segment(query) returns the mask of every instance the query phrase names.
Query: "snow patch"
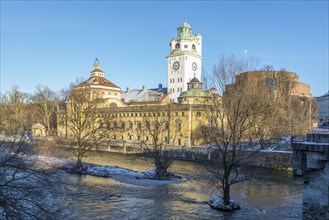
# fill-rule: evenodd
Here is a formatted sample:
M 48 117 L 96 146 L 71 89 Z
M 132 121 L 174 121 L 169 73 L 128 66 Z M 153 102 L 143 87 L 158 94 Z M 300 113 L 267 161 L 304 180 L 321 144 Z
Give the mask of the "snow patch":
M 232 200 L 230 200 L 230 203 L 226 205 L 224 203 L 222 199 L 213 199 L 208 202 L 208 203 L 211 208 L 220 210 L 221 211 L 230 212 L 232 211 L 241 209 L 241 208 L 237 203 Z

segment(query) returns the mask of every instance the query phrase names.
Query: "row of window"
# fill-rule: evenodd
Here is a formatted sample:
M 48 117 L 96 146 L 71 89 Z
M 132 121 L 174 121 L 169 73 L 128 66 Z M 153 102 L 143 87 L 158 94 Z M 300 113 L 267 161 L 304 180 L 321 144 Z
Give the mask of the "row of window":
M 109 123 L 108 121 L 105 125 L 103 122 L 99 122 L 99 125 L 100 127 L 105 126 L 108 128 L 118 128 L 124 130 L 132 130 L 133 128 L 133 123 L 131 122 L 130 121 L 125 124 L 125 122 L 121 121 L 120 121 L 118 126 L 117 122 L 113 122 Z M 179 119 L 175 121 L 176 129 L 177 132 L 180 132 L 182 127 L 182 123 Z M 136 121 L 138 122 L 135 122 L 135 126 L 134 126 L 136 130 L 141 130 L 142 128 L 142 124 L 140 121 Z M 151 129 L 151 125 L 149 121 L 145 121 L 144 124 L 144 129 Z M 166 122 L 162 124 L 162 129 L 164 130 L 168 130 L 169 128 L 169 124 L 170 123 Z M 160 124 L 159 122 L 155 122 L 152 124 L 153 128 L 158 129 L 160 128 Z
M 175 92 L 175 88 L 170 88 L 170 93 L 174 93 Z M 182 92 L 182 88 L 177 88 L 176 91 L 178 92 Z
M 142 141 L 148 143 L 152 143 L 151 137 L 150 139 L 149 136 L 147 136 L 143 137 L 143 138 L 139 135 L 136 136 L 129 133 L 125 139 L 124 135 L 120 135 L 118 138 L 117 135 L 113 134 L 114 135 L 108 135 L 107 138 L 110 138 L 114 140 L 118 140 L 119 139 L 123 141 L 127 140 L 131 141 L 133 140 L 138 141 Z M 168 137 L 164 137 L 162 141 L 163 141 L 163 143 L 169 144 L 169 140 Z M 182 145 L 182 142 L 180 138 L 178 138 L 177 141 L 177 143 L 173 143 L 173 144 Z
M 177 82 L 183 82 L 182 78 L 180 76 L 178 79 L 177 77 Z M 170 81 L 170 83 L 175 83 L 175 78 L 171 78 Z
M 168 116 L 168 112 L 145 112 L 143 113 L 122 113 L 104 114 L 98 114 L 98 117 L 102 118 L 115 117 L 139 117 L 137 116 L 141 117 L 145 116 L 146 117 L 153 117 Z M 173 112 L 175 113 L 171 116 L 177 116 L 177 117 L 181 116 L 185 116 L 185 112 L 181 111 L 183 112 Z M 196 112 L 196 116 L 199 117 L 201 116 L 201 112 Z M 60 121 L 63 121 L 65 117 L 65 115 L 61 115 L 62 120 Z
M 175 46 L 176 49 L 179 49 L 180 48 L 180 44 L 178 42 Z M 195 50 L 196 50 L 196 47 L 193 43 L 192 45 L 192 49 Z M 184 48 L 187 49 L 188 47 L 188 45 L 184 45 Z

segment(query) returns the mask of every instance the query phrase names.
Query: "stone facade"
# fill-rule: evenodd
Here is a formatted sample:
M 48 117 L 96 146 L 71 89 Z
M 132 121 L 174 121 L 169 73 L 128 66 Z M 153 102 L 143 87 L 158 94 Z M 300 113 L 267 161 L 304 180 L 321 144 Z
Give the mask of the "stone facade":
M 286 77 L 292 81 L 292 89 L 291 94 L 293 95 L 311 97 L 310 88 L 310 86 L 304 83 L 300 82 L 299 81 L 299 77 L 296 73 L 284 71 L 268 71 L 270 72 L 264 71 L 250 71 L 246 72 L 243 72 L 236 76 L 236 82 L 248 82 L 252 83 L 256 82 L 265 81 L 269 84 L 268 79 L 272 79 L 273 81 L 273 86 L 277 86 L 276 84 L 278 80 L 277 79 L 283 75 L 281 74 L 285 74 L 285 78 Z
M 325 94 L 324 95 L 317 98 L 317 110 L 318 114 L 319 126 L 324 126 L 329 127 L 329 92 Z
M 315 219 L 315 215 L 322 216 L 324 220 L 329 218 L 329 134 L 319 134 L 307 134 L 307 142 L 296 142 L 292 144 L 293 152 L 293 170 L 295 175 L 304 176 L 304 186 L 303 207 L 304 205 L 303 215 L 304 219 Z

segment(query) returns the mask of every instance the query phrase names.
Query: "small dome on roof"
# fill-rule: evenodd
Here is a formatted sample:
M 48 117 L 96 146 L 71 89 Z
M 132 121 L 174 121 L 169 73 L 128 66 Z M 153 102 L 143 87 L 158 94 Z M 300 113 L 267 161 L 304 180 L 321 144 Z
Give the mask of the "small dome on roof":
M 185 21 L 184 20 L 183 24 L 181 24 L 178 28 L 178 29 L 181 28 L 190 28 L 191 30 L 191 26 Z
M 191 26 L 186 22 L 186 18 L 184 16 L 184 20 L 183 24 L 180 25 L 177 29 L 177 38 L 180 40 L 188 40 L 193 39 L 192 30 Z
M 202 83 L 195 77 L 189 82 L 192 83 Z

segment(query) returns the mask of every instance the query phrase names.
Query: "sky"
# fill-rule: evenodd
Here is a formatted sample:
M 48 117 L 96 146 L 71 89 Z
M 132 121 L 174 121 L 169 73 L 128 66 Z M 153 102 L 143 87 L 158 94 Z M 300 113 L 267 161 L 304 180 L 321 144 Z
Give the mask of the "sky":
M 159 1 L 155 2 L 151 1 L 1 1 L 1 27 L 0 92 L 3 93 L 11 89 L 13 85 L 18 85 L 21 91 L 33 93 L 38 85 L 46 85 L 57 92 L 79 78 L 88 79 L 96 56 L 100 61 L 100 67 L 105 73 L 105 77 L 120 87 L 124 91 L 127 87 L 140 89 L 144 85 L 148 88 L 155 88 L 160 83 L 167 85 L 167 63 L 166 56 L 170 51 L 169 42 L 177 35 L 177 28 L 183 21 L 184 15 L 195 33 L 200 33 L 203 38 L 202 65 L 205 71 L 210 71 L 218 61 L 220 56 L 258 57 L 263 65 L 270 65 L 278 70 L 283 68 L 298 74 L 300 81 L 310 85 L 313 96 L 321 96 L 329 91 L 328 54 L 328 13 L 329 9 L 328 1 Z

